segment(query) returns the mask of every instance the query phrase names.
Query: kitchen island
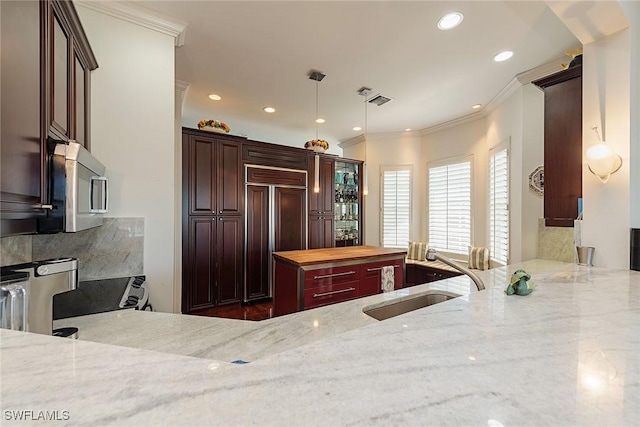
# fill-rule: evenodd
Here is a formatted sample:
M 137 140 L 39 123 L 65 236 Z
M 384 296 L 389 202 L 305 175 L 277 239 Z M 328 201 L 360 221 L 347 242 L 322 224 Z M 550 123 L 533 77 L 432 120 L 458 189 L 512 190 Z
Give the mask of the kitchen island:
M 274 334 L 274 351 L 265 351 L 246 365 L 81 340 L 88 338 L 81 325 L 79 341 L 0 330 L 3 425 L 12 425 L 17 415 L 32 411 L 59 411 L 69 425 L 638 425 L 640 423 L 640 272 L 536 261 L 479 272 L 488 289 L 474 293 L 471 284 L 446 285 L 459 277 L 272 319 L 271 331 L 264 325 L 264 335 Z M 295 323 L 297 318 L 326 310 L 346 323 L 362 314 L 363 307 L 384 305 L 399 298 L 411 298 L 409 292 L 432 292 L 438 288 L 460 294 L 467 286 L 468 295 L 380 322 L 371 320 L 344 332 L 328 333 L 316 340 L 304 338 L 316 329 L 312 323 L 289 330 L 301 345 L 290 349 L 276 348 L 287 319 Z M 521 267 L 531 273 L 538 288 L 529 297 L 508 296 L 502 291 L 512 272 Z M 174 339 L 178 346 L 185 330 L 160 328 L 138 330 L 137 346 L 149 341 L 162 341 L 152 334 L 167 334 L 166 346 Z M 212 330 L 202 330 L 197 345 L 205 345 Z M 148 312 L 158 316 L 192 317 Z M 360 313 L 340 313 L 359 309 Z M 208 319 L 213 324 L 223 319 Z
M 382 269 L 386 267 L 393 269 L 393 289 L 399 289 L 403 287 L 406 250 L 368 246 L 359 246 L 273 252 L 273 290 L 274 314 L 278 316 L 294 312 L 372 295 L 382 292 L 381 285 Z

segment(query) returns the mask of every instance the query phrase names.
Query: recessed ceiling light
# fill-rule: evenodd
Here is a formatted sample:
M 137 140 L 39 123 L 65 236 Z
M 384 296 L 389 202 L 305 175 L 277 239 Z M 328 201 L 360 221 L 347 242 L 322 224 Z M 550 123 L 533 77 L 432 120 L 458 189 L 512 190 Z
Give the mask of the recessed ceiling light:
M 264 111 L 268 113 L 274 113 L 276 111 L 275 108 L 271 107 L 267 107 L 269 106 L 265 107 L 264 106 L 263 111 Z
M 210 94 L 209 97 L 210 99 L 215 100 L 217 101 L 222 99 L 221 96 L 220 96 L 216 94 Z
M 463 15 L 458 12 L 453 12 L 444 16 L 439 20 L 438 24 L 438 28 L 442 30 L 449 30 L 454 28 L 458 26 L 463 20 Z
M 482 107 L 482 104 L 476 104 L 471 107 L 474 109 L 478 109 Z
M 494 56 L 494 61 L 499 62 L 505 61 L 509 59 L 513 56 L 513 52 L 511 51 L 504 51 Z
M 315 122 L 320 124 L 325 123 L 325 120 L 321 118 L 319 118 L 315 120 Z
M 412 130 L 411 128 L 406 128 L 405 131 L 408 132 Z
M 354 127 L 353 128 L 354 131 L 358 131 L 362 130 L 362 128 L 358 126 Z

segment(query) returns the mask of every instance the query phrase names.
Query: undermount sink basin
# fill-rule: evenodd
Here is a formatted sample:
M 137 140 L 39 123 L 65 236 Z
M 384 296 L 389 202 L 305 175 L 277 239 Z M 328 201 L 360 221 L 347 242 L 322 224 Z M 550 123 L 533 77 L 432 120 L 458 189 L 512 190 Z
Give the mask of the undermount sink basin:
M 370 308 L 366 308 L 362 311 L 369 316 L 381 321 L 402 314 L 439 303 L 458 297 L 461 295 L 454 294 L 434 293 L 430 293 L 403 300 L 378 307 Z

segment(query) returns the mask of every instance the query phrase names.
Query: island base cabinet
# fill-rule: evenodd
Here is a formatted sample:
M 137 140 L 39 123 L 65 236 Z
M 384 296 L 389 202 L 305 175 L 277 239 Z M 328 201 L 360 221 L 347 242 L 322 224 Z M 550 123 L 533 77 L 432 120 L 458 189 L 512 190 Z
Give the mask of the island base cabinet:
M 274 286 L 274 315 L 278 316 L 293 313 L 299 311 L 377 294 L 382 292 L 381 275 L 382 266 L 394 266 L 394 289 L 402 288 L 404 281 L 404 275 L 405 253 L 350 259 L 338 259 L 310 265 L 298 265 L 286 261 L 281 257 L 287 252 L 280 252 L 274 258 L 273 280 Z M 344 251 L 348 254 L 349 248 L 339 248 L 337 252 Z

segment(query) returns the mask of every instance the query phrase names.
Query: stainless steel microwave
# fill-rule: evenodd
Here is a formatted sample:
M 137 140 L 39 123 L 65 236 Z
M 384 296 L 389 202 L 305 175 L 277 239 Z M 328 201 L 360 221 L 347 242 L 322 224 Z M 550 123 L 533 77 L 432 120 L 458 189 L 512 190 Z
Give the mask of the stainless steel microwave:
M 75 232 L 103 225 L 103 217 L 108 211 L 108 180 L 105 175 L 106 167 L 80 144 L 74 141 L 54 143 L 49 160 L 49 196 L 50 206 L 46 219 L 42 219 L 39 223 L 39 232 L 43 233 L 64 232 Z

